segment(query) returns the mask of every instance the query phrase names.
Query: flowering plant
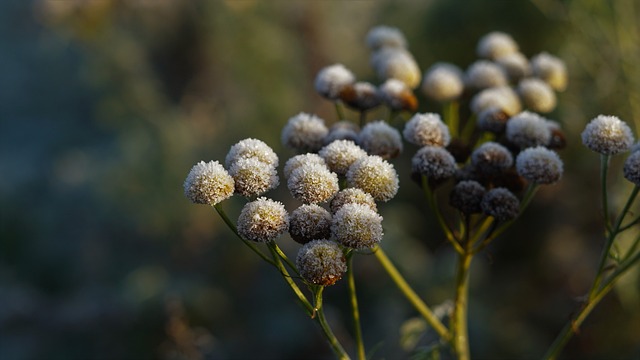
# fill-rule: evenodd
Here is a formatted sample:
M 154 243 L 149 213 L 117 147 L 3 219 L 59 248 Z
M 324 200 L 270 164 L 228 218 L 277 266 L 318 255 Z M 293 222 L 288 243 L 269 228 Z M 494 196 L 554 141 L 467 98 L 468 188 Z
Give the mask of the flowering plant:
M 481 57 L 464 72 L 451 63 L 436 63 L 422 76 L 419 66 L 407 47 L 407 41 L 398 29 L 382 26 L 370 30 L 365 42 L 372 51 L 371 64 L 383 83 L 379 86 L 356 80 L 356 76 L 341 63 L 323 68 L 318 74 L 314 86 L 320 95 L 335 104 L 337 119 L 329 128 L 323 119 L 303 112 L 290 118 L 282 130 L 282 143 L 299 153 L 285 161 L 283 172 L 288 190 L 301 205 L 289 213 L 283 203 L 263 196 L 280 185 L 278 155 L 262 140 L 247 138 L 232 146 L 222 166 L 218 161 L 200 162 L 192 168 L 184 183 L 184 193 L 191 202 L 213 206 L 228 226 L 254 253 L 276 268 L 308 315 L 318 323 L 337 358 L 350 357 L 324 316 L 323 291 L 345 276 L 348 285 L 357 358 L 366 358 L 352 261 L 358 256 L 374 256 L 439 339 L 422 352 L 435 355 L 445 350 L 459 359 L 470 359 L 467 319 L 470 266 L 475 257 L 520 217 L 541 185 L 551 185 L 561 180 L 564 165 L 556 151 L 566 146 L 561 125 L 540 115 L 555 110 L 557 92 L 566 89 L 567 73 L 563 61 L 544 52 L 528 60 L 508 33 L 492 32 L 479 39 L 477 54 Z M 383 249 L 384 222 L 377 205 L 392 200 L 399 190 L 399 177 L 392 162 L 404 149 L 403 140 L 419 148 L 411 160 L 411 175 L 424 194 L 445 238 L 458 256 L 452 301 L 436 309 L 429 307 L 406 281 Z M 602 200 L 606 241 L 593 285 L 582 305 L 551 346 L 544 358 L 555 359 L 586 317 L 627 270 L 640 261 L 639 236 L 624 253 L 612 252 L 617 237 L 640 221 L 626 219 L 640 188 L 640 152 L 634 150 L 624 165 L 624 176 L 636 185 L 621 213 L 611 223 L 608 202 L 607 176 L 609 157 L 630 150 L 634 141 L 630 128 L 615 116 L 598 116 L 590 122 L 581 136 L 584 144 L 602 156 Z M 222 202 L 236 194 L 248 199 L 235 222 L 222 209 Z M 418 100 L 414 91 L 419 85 L 426 98 L 442 104 L 442 113 L 418 113 Z M 277 244 L 286 232 L 301 246 L 294 261 Z M 369 121 L 368 112 L 383 105 L 388 108 L 388 119 Z M 357 121 L 347 120 L 345 106 L 357 113 Z M 446 212 L 438 197 L 444 195 L 449 199 Z

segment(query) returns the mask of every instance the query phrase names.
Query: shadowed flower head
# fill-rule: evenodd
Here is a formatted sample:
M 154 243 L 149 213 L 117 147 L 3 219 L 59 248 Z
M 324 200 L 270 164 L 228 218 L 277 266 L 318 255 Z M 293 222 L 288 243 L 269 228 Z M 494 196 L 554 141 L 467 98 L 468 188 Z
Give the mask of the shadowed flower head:
M 340 95 L 340 99 L 347 105 L 350 107 L 360 111 L 366 111 L 374 108 L 378 106 L 382 103 L 382 98 L 377 87 L 370 83 L 366 82 L 357 82 L 352 85 L 344 87 Z
M 377 26 L 370 29 L 366 36 L 366 45 L 372 50 L 376 51 L 382 48 L 388 47 L 393 48 L 407 48 L 407 42 L 402 32 L 398 28 L 380 25 L 382 26 Z
M 310 242 L 301 247 L 296 258 L 296 265 L 302 277 L 308 282 L 317 285 L 329 286 L 340 280 L 347 269 L 347 265 L 346 260 L 340 247 L 335 242 L 323 239 L 318 239 Z
M 502 110 L 496 107 L 491 107 L 484 110 L 477 115 L 477 126 L 479 130 L 492 132 L 498 134 L 499 134 L 505 131 L 507 121 L 509 120 L 509 116 Z
M 402 139 L 399 131 L 392 127 L 384 121 L 380 120 L 369 123 L 363 127 L 358 136 L 358 144 L 370 155 L 377 155 L 383 158 L 388 159 L 397 157 L 402 152 L 403 148 Z
M 504 86 L 508 84 L 506 74 L 500 66 L 492 62 L 484 60 L 478 60 L 469 66 L 465 74 L 465 82 L 466 86 L 472 89 L 477 90 L 487 89 L 488 88 Z
M 353 141 L 347 140 L 337 140 L 321 149 L 318 154 L 320 156 L 324 159 L 329 169 L 339 175 L 345 175 L 351 165 L 357 160 L 362 157 L 367 156 L 367 152 L 358 146 Z
M 325 165 L 311 164 L 303 164 L 292 172 L 288 180 L 287 185 L 293 197 L 305 203 L 321 203 L 330 200 L 339 190 L 338 176 L 329 170 Z
M 488 59 L 496 59 L 506 55 L 518 52 L 518 46 L 514 39 L 508 34 L 503 32 L 495 31 L 485 35 L 479 40 L 476 51 L 478 56 Z
M 537 184 L 551 184 L 557 182 L 561 178 L 563 171 L 563 164 L 557 153 L 544 147 L 539 146 L 534 148 L 528 148 L 519 153 L 516 159 L 516 169 L 519 175 L 531 182 Z
M 377 211 L 377 207 L 374 198 L 369 194 L 358 188 L 347 188 L 338 192 L 330 202 L 330 208 L 332 213 L 336 212 L 344 205 L 350 203 L 355 203 L 365 205 L 369 207 L 374 211 Z
M 422 77 L 421 72 L 412 54 L 404 48 L 391 48 L 387 47 L 379 50 L 372 54 L 371 63 L 378 76 L 381 80 L 394 79 L 400 80 L 409 88 L 414 89 L 419 85 Z
M 319 165 L 326 166 L 325 160 L 316 153 L 307 153 L 294 156 L 287 160 L 283 169 L 284 176 L 288 180 L 294 170 L 301 166 L 308 164 L 315 164 Z
M 402 81 L 395 79 L 389 79 L 380 86 L 380 93 L 384 102 L 393 110 L 398 111 L 404 110 L 412 112 L 416 110 L 418 105 L 417 99 L 410 88 Z
M 546 113 L 553 111 L 556 106 L 556 95 L 552 88 L 545 82 L 537 78 L 529 78 L 521 80 L 518 86 L 518 92 L 525 107 L 535 112 Z
M 555 91 L 564 91 L 567 85 L 568 79 L 567 71 L 565 63 L 560 59 L 545 52 L 535 55 L 531 60 L 531 63 L 533 75 L 541 79 L 550 85 Z
M 235 161 L 229 170 L 230 175 L 232 176 L 235 182 L 235 192 L 247 197 L 259 196 L 279 185 L 279 179 L 277 173 L 276 168 L 268 164 L 263 162 L 256 158 L 251 157 L 249 158 L 240 158 Z
M 522 149 L 529 147 L 541 146 L 546 146 L 551 141 L 551 133 L 546 119 L 535 113 L 527 111 L 524 111 L 510 118 L 506 125 L 506 136 L 509 141 Z
M 470 214 L 478 213 L 482 212 L 481 205 L 482 200 L 487 190 L 479 183 L 473 180 L 465 180 L 457 183 L 452 190 L 450 194 L 449 204 L 463 213 Z
M 431 146 L 426 146 L 418 150 L 412 159 L 412 172 L 421 174 L 432 180 L 443 180 L 451 177 L 456 173 L 457 167 L 454 157 L 445 149 L 441 147 Z
M 515 195 L 505 188 L 498 187 L 490 190 L 484 194 L 481 204 L 482 212 L 493 217 L 499 221 L 506 221 L 514 219 L 518 216 L 520 206 L 519 201 Z
M 304 204 L 292 212 L 290 216 L 290 221 L 289 232 L 293 240 L 299 243 L 304 244 L 316 239 L 327 239 L 330 237 L 331 215 L 327 210 L 320 206 L 315 204 Z
M 513 165 L 513 157 L 510 151 L 501 144 L 493 142 L 486 142 L 474 150 L 471 156 L 471 161 L 473 165 L 480 173 L 488 175 L 495 175 L 506 170 Z
M 274 240 L 288 230 L 289 224 L 289 216 L 282 203 L 262 197 L 254 201 L 247 203 L 242 209 L 238 219 L 237 226 L 238 232 L 243 239 L 259 242 L 266 242 Z
M 333 235 L 337 242 L 347 247 L 358 249 L 364 249 L 373 247 L 380 242 L 383 236 L 382 221 L 382 217 L 368 206 L 354 203 L 344 205 L 334 214 L 331 229 Z
M 504 71 L 512 82 L 517 82 L 522 79 L 531 75 L 531 66 L 528 59 L 520 52 L 515 52 L 513 53 L 507 54 L 499 57 L 494 60 Z
M 448 127 L 444 123 L 439 115 L 435 113 L 416 113 L 406 124 L 403 131 L 404 138 L 409 142 L 419 146 L 433 146 L 446 147 L 449 143 L 451 139 Z
M 349 186 L 359 188 L 372 195 L 376 201 L 388 201 L 396 195 L 399 187 L 399 179 L 394 167 L 384 159 L 378 156 L 371 155 L 357 160 L 349 169 L 346 175 Z
M 329 132 L 323 120 L 317 116 L 304 113 L 301 113 L 289 119 L 282 131 L 281 139 L 283 144 L 288 147 L 303 152 L 311 152 L 318 151 L 323 145 L 323 141 Z
M 454 65 L 446 63 L 439 63 L 432 66 L 425 75 L 422 84 L 421 88 L 424 94 L 429 98 L 436 101 L 441 102 L 451 101 L 460 97 L 464 90 L 464 85 L 462 71 Z
M 350 140 L 357 143 L 358 134 L 360 130 L 359 126 L 350 121 L 338 121 L 331 126 L 329 130 L 329 134 L 324 138 L 324 144 L 327 145 L 331 143 L 336 140 Z
M 520 100 L 516 92 L 511 88 L 507 86 L 503 86 L 499 87 L 496 87 L 485 89 L 474 96 L 471 101 L 471 109 L 475 114 L 479 114 L 485 110 L 491 108 L 496 108 L 506 113 L 507 115 L 512 116 L 520 112 L 522 108 Z
M 249 138 L 240 141 L 231 147 L 225 159 L 225 165 L 229 168 L 238 160 L 242 158 L 255 158 L 265 163 L 274 167 L 278 166 L 279 162 L 277 154 L 265 143 L 257 139 Z
M 640 186 L 640 151 L 633 151 L 627 158 L 624 164 L 623 171 L 625 178 L 636 185 Z
M 234 180 L 219 162 L 215 161 L 211 161 L 207 163 L 201 161 L 192 167 L 183 184 L 185 196 L 193 203 L 200 204 L 215 205 L 232 196 L 234 192 Z
M 599 115 L 588 123 L 582 134 L 582 141 L 585 146 L 590 149 L 601 154 L 608 155 L 613 155 L 628 151 L 633 144 L 634 138 L 631 130 L 628 125 L 617 117 L 611 116 Z
M 333 64 L 335 65 L 328 66 L 320 70 L 315 79 L 315 90 L 322 96 L 329 99 L 334 100 L 338 99 L 342 91 L 345 87 L 354 83 L 355 81 L 355 75 L 342 64 Z

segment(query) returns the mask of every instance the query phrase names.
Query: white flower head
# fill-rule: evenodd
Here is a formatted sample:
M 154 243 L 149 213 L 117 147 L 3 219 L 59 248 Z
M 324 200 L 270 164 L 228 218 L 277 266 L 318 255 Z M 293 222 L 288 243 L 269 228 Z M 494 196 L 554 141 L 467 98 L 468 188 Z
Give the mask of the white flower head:
M 299 243 L 304 244 L 317 239 L 327 239 L 330 237 L 331 215 L 327 210 L 320 206 L 315 204 L 305 204 L 294 210 L 290 215 L 290 219 L 289 232 L 293 240 Z
M 454 65 L 446 63 L 437 63 L 430 68 L 424 76 L 421 88 L 424 94 L 429 98 L 436 101 L 441 102 L 451 101 L 460 97 L 464 90 L 464 85 L 462 71 Z
M 375 51 L 381 48 L 385 48 L 389 47 L 394 48 L 407 48 L 407 42 L 402 32 L 398 28 L 382 25 L 371 28 L 366 36 L 366 43 L 369 48 Z
M 507 86 L 503 86 L 499 87 L 494 87 L 483 90 L 474 96 L 471 101 L 471 109 L 475 114 L 479 114 L 483 111 L 489 108 L 496 108 L 501 110 L 508 115 L 512 116 L 520 112 L 522 108 L 520 100 L 516 92 L 511 88 Z
M 345 175 L 351 165 L 357 160 L 362 157 L 367 156 L 367 152 L 361 148 L 352 141 L 348 140 L 337 140 L 322 148 L 319 152 L 318 155 L 324 159 L 329 169 L 339 175 Z
M 229 170 L 230 175 L 232 176 L 235 182 L 235 192 L 244 196 L 249 197 L 259 196 L 272 189 L 276 188 L 279 184 L 279 178 L 277 174 L 276 168 L 253 157 L 248 158 L 240 158 L 235 161 Z
M 512 82 L 517 82 L 521 79 L 530 76 L 532 72 L 530 63 L 526 56 L 519 52 L 514 52 L 499 57 L 494 60 L 504 71 Z
M 347 247 L 358 249 L 372 248 L 380 242 L 383 236 L 382 217 L 366 205 L 351 203 L 342 206 L 333 216 L 331 229 L 333 237 L 341 244 Z
M 563 172 L 563 164 L 557 153 L 539 145 L 538 147 L 528 148 L 519 153 L 516 159 L 516 169 L 518 174 L 530 182 L 537 184 L 551 184 L 560 180 Z
M 551 131 L 545 118 L 535 113 L 527 111 L 523 111 L 509 119 L 506 125 L 506 136 L 509 141 L 522 149 L 529 147 L 541 146 L 545 146 L 551 141 Z
M 301 247 L 296 258 L 296 267 L 299 269 L 301 277 L 308 282 L 317 285 L 327 286 L 335 284 L 343 275 L 347 270 L 347 266 L 346 259 L 337 243 L 324 239 L 318 239 L 310 242 Z
M 322 203 L 330 200 L 339 190 L 339 184 L 337 175 L 329 170 L 325 165 L 311 164 L 304 164 L 293 171 L 288 180 L 287 185 L 293 197 L 305 203 Z
M 443 180 L 451 177 L 456 173 L 457 167 L 454 157 L 445 149 L 441 147 L 431 146 L 424 146 L 412 157 L 412 172 L 420 174 L 425 176 L 431 180 Z
M 393 165 L 382 158 L 374 155 L 371 155 L 357 160 L 349 169 L 346 175 L 349 187 L 357 187 L 372 195 L 376 201 L 387 201 L 393 198 L 397 193 L 399 186 L 399 182 L 398 175 Z
M 435 146 L 446 147 L 451 141 L 449 130 L 442 120 L 439 114 L 435 113 L 416 113 L 406 124 L 403 131 L 404 138 L 409 142 L 419 146 Z
M 590 149 L 601 154 L 608 155 L 613 155 L 627 151 L 632 147 L 634 140 L 632 132 L 627 124 L 615 116 L 611 116 L 599 115 L 589 122 L 582 133 L 582 141 L 585 146 Z
M 531 59 L 531 63 L 533 75 L 545 81 L 556 91 L 564 91 L 567 86 L 568 78 L 567 69 L 565 63 L 560 58 L 544 52 L 535 56 Z
M 277 167 L 279 163 L 277 154 L 267 144 L 260 140 L 251 138 L 247 138 L 238 142 L 231 147 L 225 159 L 225 164 L 228 168 L 232 166 L 234 162 L 241 158 L 248 158 L 252 157 L 272 166 Z
M 520 81 L 518 85 L 518 92 L 525 107 L 533 111 L 541 113 L 547 113 L 554 110 L 557 102 L 555 93 L 551 87 L 547 83 L 540 79 L 536 78 L 528 78 Z
M 485 60 L 478 60 L 469 66 L 465 74 L 465 83 L 467 87 L 476 90 L 481 90 L 494 87 L 506 86 L 508 82 L 506 74 L 500 66 L 492 62 Z
M 495 31 L 483 36 L 479 41 L 477 47 L 477 52 L 478 56 L 489 59 L 494 59 L 513 53 L 518 52 L 518 46 L 514 39 L 508 34 L 503 32 Z
M 422 75 L 419 67 L 413 55 L 407 50 L 400 48 L 383 48 L 372 54 L 371 63 L 376 73 L 381 80 L 385 80 L 393 78 L 401 81 L 406 84 L 409 88 L 414 89 L 420 84 Z
M 193 203 L 200 204 L 215 205 L 232 196 L 234 192 L 234 180 L 219 162 L 215 161 L 206 162 L 202 161 L 193 166 L 183 184 L 185 196 Z
M 237 226 L 238 232 L 243 239 L 259 242 L 267 242 L 275 239 L 287 231 L 289 226 L 289 216 L 282 203 L 262 197 L 254 201 L 247 203 L 242 209 L 237 222 Z
M 397 157 L 402 152 L 403 148 L 402 140 L 400 132 L 382 120 L 368 123 L 360 132 L 358 135 L 358 144 L 370 155 L 377 155 L 383 158 L 388 159 Z
M 281 138 L 284 145 L 302 152 L 314 152 L 319 150 L 323 145 L 324 138 L 328 135 L 329 131 L 325 124 L 324 120 L 316 116 L 305 113 L 302 113 L 290 118 L 283 129 Z
M 283 172 L 286 179 L 290 179 L 291 173 L 299 167 L 306 164 L 316 164 L 326 166 L 324 159 L 315 153 L 307 153 L 294 156 L 287 160 L 284 167 Z
M 355 81 L 355 75 L 342 64 L 333 64 L 335 65 L 328 66 L 320 70 L 315 79 L 315 89 L 320 95 L 329 99 L 334 100 L 338 99 L 342 90 L 347 86 L 353 84 Z

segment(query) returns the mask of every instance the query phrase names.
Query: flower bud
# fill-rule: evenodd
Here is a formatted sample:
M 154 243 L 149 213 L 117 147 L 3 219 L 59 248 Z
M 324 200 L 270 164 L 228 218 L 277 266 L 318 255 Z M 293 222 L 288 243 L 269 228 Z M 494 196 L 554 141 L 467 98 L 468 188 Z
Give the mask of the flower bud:
M 479 41 L 477 47 L 477 55 L 487 59 L 496 59 L 509 54 L 516 53 L 518 50 L 518 45 L 510 35 L 503 32 L 495 31 L 483 36 Z
M 513 157 L 510 151 L 502 145 L 494 142 L 486 142 L 474 150 L 471 156 L 471 161 L 474 167 L 481 173 L 485 175 L 495 175 L 506 170 L 513 165 Z
M 544 146 L 550 142 L 551 138 L 551 133 L 546 119 L 535 113 L 527 111 L 524 111 L 510 118 L 506 125 L 506 136 L 509 141 L 522 149 L 529 147 Z
M 279 161 L 277 154 L 267 144 L 260 140 L 251 138 L 247 138 L 238 142 L 231 147 L 225 159 L 225 165 L 229 168 L 238 160 L 242 158 L 255 158 L 265 163 L 274 167 L 278 167 Z
M 251 157 L 249 158 L 240 158 L 235 161 L 229 170 L 230 175 L 234 178 L 235 184 L 235 192 L 247 197 L 259 196 L 272 189 L 276 188 L 279 184 L 279 179 L 276 170 L 276 168 L 259 160 L 258 158 Z
M 406 124 L 403 131 L 404 138 L 409 142 L 419 146 L 434 146 L 445 147 L 449 144 L 451 139 L 448 127 L 444 123 L 438 114 L 434 113 L 416 113 Z
M 421 174 L 434 181 L 443 180 L 451 177 L 456 173 L 457 167 L 454 157 L 444 148 L 431 146 L 424 146 L 412 157 L 412 172 Z
M 320 156 L 324 159 L 329 169 L 339 175 L 345 175 L 351 165 L 357 160 L 362 157 L 367 156 L 367 152 L 358 146 L 353 141 L 347 140 L 337 140 L 321 149 L 318 154 Z
M 545 82 L 536 78 L 527 78 L 520 81 L 518 88 L 518 92 L 525 106 L 529 109 L 536 112 L 545 113 L 553 111 L 556 106 L 556 95 L 552 88 Z
M 451 191 L 449 201 L 450 205 L 465 214 L 473 214 L 482 212 L 481 205 L 482 200 L 487 190 L 477 181 L 469 180 L 458 182 Z
M 324 165 L 310 164 L 304 164 L 293 171 L 288 180 L 287 185 L 293 197 L 305 203 L 321 203 L 330 200 L 339 190 L 338 176 L 332 172 Z
M 421 88 L 426 97 L 439 102 L 444 102 L 453 100 L 459 98 L 462 94 L 464 90 L 464 84 L 462 76 L 462 71 L 453 64 L 439 63 L 432 66 L 425 75 L 422 84 Z
M 535 184 L 551 184 L 560 180 L 563 172 L 563 164 L 557 153 L 542 146 L 532 148 L 528 148 L 519 153 L 516 159 L 516 169 L 519 175 L 531 182 Z
M 283 171 L 284 175 L 287 180 L 289 179 L 293 171 L 299 167 L 304 165 L 315 164 L 319 165 L 326 166 L 324 159 L 315 153 L 305 153 L 307 154 L 302 154 L 291 157 L 285 164 Z
M 500 66 L 492 62 L 484 60 L 478 60 L 469 66 L 465 74 L 465 85 L 471 89 L 480 90 L 495 87 L 507 86 L 508 82 L 506 75 Z
M 338 192 L 330 202 L 330 206 L 331 212 L 335 214 L 343 205 L 351 203 L 355 203 L 368 206 L 374 211 L 377 211 L 377 207 L 374 198 L 369 194 L 358 188 L 347 188 Z
M 493 217 L 499 221 L 508 221 L 516 218 L 519 213 L 519 201 L 515 195 L 514 195 L 507 189 L 498 187 L 490 190 L 484 194 L 481 204 L 482 211 L 486 214 Z
M 535 55 L 531 60 L 531 63 L 533 75 L 548 83 L 555 91 L 563 91 L 567 88 L 568 77 L 565 63 L 560 59 L 545 52 Z
M 337 100 L 345 87 L 354 83 L 355 81 L 355 75 L 342 64 L 333 64 L 335 65 L 328 66 L 320 70 L 315 79 L 315 90 L 322 96 L 331 100 Z

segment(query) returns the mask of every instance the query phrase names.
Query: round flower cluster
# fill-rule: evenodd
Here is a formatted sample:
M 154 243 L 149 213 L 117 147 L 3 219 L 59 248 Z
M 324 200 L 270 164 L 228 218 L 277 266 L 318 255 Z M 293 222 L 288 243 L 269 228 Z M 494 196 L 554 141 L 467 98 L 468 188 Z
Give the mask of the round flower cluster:
M 321 69 L 317 75 L 315 81 L 315 89 L 320 95 L 328 99 L 337 100 L 345 88 L 355 82 L 355 75 L 342 64 L 335 64 Z
M 369 155 L 377 155 L 383 158 L 388 159 L 397 157 L 402 152 L 403 148 L 402 139 L 399 131 L 392 127 L 384 121 L 381 120 L 368 123 L 360 132 L 358 136 L 358 143 Z
M 346 259 L 341 249 L 337 243 L 324 239 L 318 239 L 306 243 L 299 251 L 296 260 L 296 266 L 299 270 L 300 274 L 307 282 L 317 285 L 327 286 L 335 284 L 343 275 L 347 269 Z
M 409 142 L 419 146 L 435 146 L 444 147 L 450 144 L 450 136 L 448 127 L 443 123 L 439 115 L 434 113 L 416 113 L 406 124 L 403 131 L 404 138 Z
M 247 203 L 242 209 L 237 222 L 237 228 L 238 232 L 243 239 L 258 242 L 267 242 L 272 241 L 287 231 L 289 227 L 289 216 L 282 203 L 262 197 L 254 201 Z
M 372 248 L 380 242 L 383 236 L 382 221 L 382 217 L 379 215 L 367 205 L 353 203 L 349 203 L 342 206 L 333 216 L 331 227 L 331 231 L 337 242 L 347 247 L 358 249 Z
M 234 178 L 235 184 L 235 192 L 244 196 L 249 197 L 259 196 L 279 185 L 279 178 L 277 174 L 278 158 L 274 151 L 265 143 L 260 140 L 249 138 L 240 141 L 231 147 L 225 159 L 225 162 L 229 169 L 230 175 Z
M 287 185 L 293 197 L 307 204 L 314 203 L 321 203 L 330 200 L 339 190 L 338 176 L 329 170 L 325 165 L 311 164 L 304 164 L 292 171 L 287 183 Z
M 323 148 L 319 151 L 318 155 L 323 158 L 329 169 L 339 175 L 345 175 L 350 166 L 356 161 L 362 157 L 367 156 L 367 152 L 358 146 L 353 141 L 347 140 L 336 140 Z
M 281 139 L 284 145 L 301 152 L 314 152 L 319 150 L 323 145 L 324 138 L 328 135 L 329 131 L 322 119 L 316 116 L 305 113 L 301 113 L 289 119 L 282 131 Z
M 332 216 L 327 210 L 320 206 L 315 204 L 304 204 L 292 212 L 290 216 L 290 220 L 289 233 L 292 239 L 299 243 L 304 244 L 316 239 L 328 239 L 330 236 L 330 229 Z
M 193 166 L 184 182 L 184 193 L 187 198 L 194 203 L 199 204 L 215 205 L 232 196 L 235 188 L 234 180 L 228 173 L 221 164 L 216 161 L 211 161 L 207 163 L 201 161 Z
M 604 155 L 613 155 L 628 151 L 633 144 L 634 138 L 631 130 L 627 124 L 615 116 L 611 116 L 599 115 L 588 123 L 582 134 L 582 142 L 587 148 Z
M 399 187 L 399 179 L 394 167 L 380 156 L 371 155 L 359 159 L 350 167 L 346 175 L 349 186 L 359 188 L 368 193 L 377 201 L 388 201 L 396 195 Z

